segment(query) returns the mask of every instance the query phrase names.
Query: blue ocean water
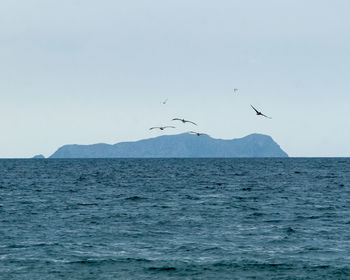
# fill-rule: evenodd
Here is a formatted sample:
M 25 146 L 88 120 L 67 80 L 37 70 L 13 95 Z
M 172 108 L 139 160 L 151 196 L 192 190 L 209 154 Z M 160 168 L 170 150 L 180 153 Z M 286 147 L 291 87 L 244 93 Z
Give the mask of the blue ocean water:
M 350 159 L 88 159 L 84 160 L 0 160 L 0 279 L 346 279 L 350 279 Z

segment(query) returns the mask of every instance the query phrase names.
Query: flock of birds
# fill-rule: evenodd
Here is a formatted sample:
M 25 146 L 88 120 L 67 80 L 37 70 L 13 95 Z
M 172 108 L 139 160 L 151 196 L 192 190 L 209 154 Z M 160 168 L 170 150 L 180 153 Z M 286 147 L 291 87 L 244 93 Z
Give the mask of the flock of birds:
M 188 123 L 197 126 L 197 125 L 195 122 L 181 118 L 175 118 L 171 120 L 174 121 L 179 121 L 183 123 L 184 124 Z M 173 126 L 170 126 L 162 126 L 152 127 L 148 129 L 151 130 L 158 129 L 162 131 L 166 129 L 173 128 L 173 129 L 177 127 Z M 261 116 L 267 118 L 272 119 L 272 118 L 264 114 L 260 111 L 255 108 L 254 106 L 250 105 L 255 112 L 257 116 Z M 198 136 L 205 135 L 209 136 L 208 134 L 194 131 L 188 131 L 188 133 L 193 134 Z M 233 91 L 234 93 L 238 93 L 238 89 L 234 87 Z M 161 103 L 164 105 L 168 102 L 168 98 Z

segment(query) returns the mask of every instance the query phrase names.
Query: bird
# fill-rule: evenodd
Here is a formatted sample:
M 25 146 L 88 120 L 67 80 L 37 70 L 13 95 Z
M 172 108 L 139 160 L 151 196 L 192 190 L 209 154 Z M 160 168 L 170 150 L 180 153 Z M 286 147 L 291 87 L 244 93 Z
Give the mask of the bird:
M 261 116 L 263 116 L 267 118 L 272 119 L 272 118 L 265 115 L 259 111 L 251 105 L 251 106 L 254 110 L 256 113 L 256 115 Z
M 191 124 L 197 125 L 197 124 L 191 121 L 183 119 L 178 118 L 175 118 L 171 120 L 173 121 L 177 120 L 182 122 L 185 123 L 193 123 Z
M 209 135 L 205 133 L 201 133 L 193 131 L 189 131 L 190 134 L 194 134 L 198 136 L 204 135 L 209 136 Z
M 166 104 L 168 100 L 168 98 L 166 99 L 162 102 L 162 104 Z
M 234 90 L 234 93 L 236 93 L 238 92 L 238 88 L 234 88 L 233 92 Z
M 177 128 L 173 126 L 161 126 L 159 127 L 152 127 L 148 130 L 158 129 L 162 130 L 162 131 L 166 129 L 167 128 Z

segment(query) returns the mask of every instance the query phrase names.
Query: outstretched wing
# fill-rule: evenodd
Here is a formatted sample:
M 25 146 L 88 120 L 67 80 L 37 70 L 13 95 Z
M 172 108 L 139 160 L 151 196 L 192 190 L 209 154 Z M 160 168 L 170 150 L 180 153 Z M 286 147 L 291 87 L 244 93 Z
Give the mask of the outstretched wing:
M 178 121 L 182 121 L 182 120 L 178 118 L 175 118 L 171 120 L 173 121 L 178 120 Z
M 251 105 L 251 106 L 257 114 L 260 113 L 258 110 Z
M 149 130 L 158 129 L 160 129 L 160 127 L 153 127 L 149 128 Z
M 267 118 L 272 119 L 272 118 L 267 116 L 263 114 L 260 114 L 263 116 Z
M 209 135 L 205 133 L 201 133 L 193 131 L 189 131 L 189 133 L 198 135 L 199 136 L 204 135 L 209 136 Z
M 191 123 L 197 126 L 197 124 L 191 121 L 187 120 L 185 120 L 185 122 Z

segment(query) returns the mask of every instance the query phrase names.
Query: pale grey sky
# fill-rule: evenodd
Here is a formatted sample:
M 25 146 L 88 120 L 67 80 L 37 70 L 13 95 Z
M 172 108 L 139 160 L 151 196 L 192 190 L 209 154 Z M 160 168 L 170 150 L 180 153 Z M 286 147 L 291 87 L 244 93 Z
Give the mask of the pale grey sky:
M 0 157 L 29 157 L 39 153 L 49 156 L 59 147 L 65 144 L 115 143 L 159 136 L 159 132 L 147 130 L 152 126 L 172 124 L 171 118 L 182 117 L 195 121 L 200 125 L 197 129 L 216 138 L 232 139 L 255 133 L 267 134 L 273 137 L 290 156 L 350 156 L 350 119 L 348 109 L 350 102 L 350 16 L 350 2 L 346 0 L 222 0 L 215 1 L 197 0 L 134 0 L 127 1 L 103 0 L 1 0 L 0 5 Z M 272 121 L 256 117 L 250 103 L 272 117 Z M 189 130 L 179 124 L 175 134 Z M 238 96 L 232 93 L 235 87 L 240 89 Z M 160 103 L 166 98 L 170 99 L 165 106 Z

